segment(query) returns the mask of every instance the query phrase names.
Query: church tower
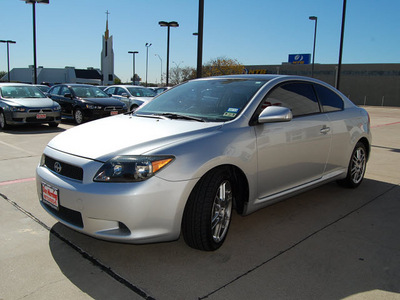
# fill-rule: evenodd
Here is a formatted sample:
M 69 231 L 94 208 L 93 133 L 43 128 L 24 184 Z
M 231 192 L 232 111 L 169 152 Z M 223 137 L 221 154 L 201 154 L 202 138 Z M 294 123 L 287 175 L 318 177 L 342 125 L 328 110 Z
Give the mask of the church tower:
M 107 9 L 106 15 L 107 15 L 106 25 L 106 29 L 105 33 L 102 38 L 102 44 L 101 61 L 102 83 L 104 85 L 110 85 L 114 84 L 114 62 L 113 41 L 113 37 L 109 36 L 108 23 L 108 17 L 109 13 Z

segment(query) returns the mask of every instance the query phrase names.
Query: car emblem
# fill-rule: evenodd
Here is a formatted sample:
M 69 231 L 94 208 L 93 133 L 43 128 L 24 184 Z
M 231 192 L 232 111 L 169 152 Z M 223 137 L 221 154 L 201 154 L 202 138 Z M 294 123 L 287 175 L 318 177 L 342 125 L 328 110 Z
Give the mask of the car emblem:
M 54 165 L 54 170 L 58 173 L 60 173 L 62 169 L 62 167 L 60 163 L 59 162 L 55 162 Z

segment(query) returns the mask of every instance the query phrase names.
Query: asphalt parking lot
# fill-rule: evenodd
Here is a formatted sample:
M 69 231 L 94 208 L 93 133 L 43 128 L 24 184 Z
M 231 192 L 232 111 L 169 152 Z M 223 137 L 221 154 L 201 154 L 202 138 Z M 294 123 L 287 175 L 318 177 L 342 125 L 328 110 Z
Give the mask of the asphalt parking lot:
M 174 242 L 144 245 L 128 245 L 102 241 L 74 232 L 54 220 L 39 206 L 34 178 L 36 166 L 46 144 L 51 138 L 74 125 L 65 122 L 55 129 L 47 126 L 17 127 L 0 133 L 0 299 L 153 299 L 383 299 L 400 299 L 400 133 L 400 108 L 366 107 L 371 117 L 373 144 L 365 180 L 357 190 L 346 189 L 331 183 L 271 206 L 245 217 L 234 215 L 228 238 L 222 248 L 215 252 L 203 252 L 188 248 L 182 238 Z

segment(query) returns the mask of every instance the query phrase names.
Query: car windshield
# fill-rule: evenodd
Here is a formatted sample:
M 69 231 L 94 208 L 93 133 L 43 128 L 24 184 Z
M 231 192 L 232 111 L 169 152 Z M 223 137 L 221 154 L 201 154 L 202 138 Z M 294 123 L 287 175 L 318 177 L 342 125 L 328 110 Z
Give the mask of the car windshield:
M 82 98 L 107 98 L 109 97 L 104 91 L 97 87 L 85 86 L 73 86 L 71 87 L 76 96 Z
M 146 88 L 129 87 L 128 90 L 133 97 L 153 97 L 157 94 L 154 91 Z
M 37 87 L 31 86 L 4 86 L 0 88 L 1 94 L 3 98 L 46 98 L 46 97 Z
M 208 79 L 204 80 L 190 81 L 165 92 L 146 105 L 135 112 L 140 116 L 157 116 L 186 119 L 190 117 L 204 121 L 211 122 L 224 122 L 234 119 L 243 109 L 254 95 L 266 82 L 265 80 L 243 79 Z

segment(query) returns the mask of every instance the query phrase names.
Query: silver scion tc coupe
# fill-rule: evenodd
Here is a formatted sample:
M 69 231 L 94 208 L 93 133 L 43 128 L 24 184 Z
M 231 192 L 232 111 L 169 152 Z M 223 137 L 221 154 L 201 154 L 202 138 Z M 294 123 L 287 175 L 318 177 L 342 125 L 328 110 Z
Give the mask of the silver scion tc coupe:
M 173 88 L 134 112 L 96 121 L 73 128 L 58 135 L 46 147 L 37 171 L 37 189 L 42 207 L 63 224 L 80 232 L 105 240 L 132 243 L 145 243 L 177 240 L 181 233 L 188 246 L 204 250 L 215 250 L 222 245 L 227 236 L 233 209 L 243 216 L 282 199 L 329 181 L 337 181 L 342 185 L 355 188 L 362 182 L 370 152 L 371 139 L 369 117 L 365 110 L 356 106 L 340 92 L 320 81 L 304 77 L 268 75 L 234 75 L 193 80 Z

